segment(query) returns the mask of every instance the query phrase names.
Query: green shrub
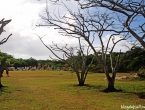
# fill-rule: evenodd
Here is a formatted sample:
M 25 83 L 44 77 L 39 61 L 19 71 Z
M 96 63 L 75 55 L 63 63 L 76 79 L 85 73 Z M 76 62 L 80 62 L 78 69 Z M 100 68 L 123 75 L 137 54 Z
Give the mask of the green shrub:
M 140 78 L 145 79 L 145 68 L 141 68 L 140 70 L 139 68 L 138 75 Z

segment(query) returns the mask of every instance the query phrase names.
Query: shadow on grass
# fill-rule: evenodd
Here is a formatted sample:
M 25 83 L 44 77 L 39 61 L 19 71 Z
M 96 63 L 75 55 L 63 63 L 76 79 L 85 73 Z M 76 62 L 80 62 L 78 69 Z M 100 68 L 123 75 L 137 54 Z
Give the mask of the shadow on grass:
M 122 92 L 122 90 L 120 89 L 114 89 L 116 88 L 111 89 L 111 90 L 107 88 L 105 89 L 104 90 L 105 86 L 101 85 L 93 85 L 85 84 L 81 86 L 79 85 L 75 85 L 73 86 L 80 87 L 85 87 L 90 90 L 91 89 L 97 90 L 97 91 L 106 93 L 113 92 Z
M 123 91 L 122 93 L 127 93 L 128 95 L 133 94 L 137 96 L 137 97 L 141 99 L 145 99 L 145 92 L 127 92 Z
M 99 85 L 92 85 L 86 84 L 82 86 L 74 85 L 73 86 L 82 88 L 81 87 L 85 88 L 84 87 L 89 90 L 91 89 L 96 90 L 100 92 L 109 93 L 114 92 L 118 93 L 116 92 L 122 93 L 133 94 L 138 96 L 138 98 L 143 99 L 145 99 L 145 92 L 126 92 L 125 90 L 119 89 L 115 89 L 115 87 L 113 91 L 108 91 L 107 89 L 109 88 L 105 89 L 104 90 L 105 86 Z M 145 89 L 144 87 L 143 89 Z
M 145 92 L 143 92 L 135 94 L 138 95 L 139 98 L 141 99 L 145 99 Z
M 95 85 L 85 84 L 80 86 L 80 85 L 77 84 L 72 86 L 77 87 L 86 87 L 88 90 L 91 89 L 101 90 L 101 88 L 105 87 L 101 85 Z
M 3 87 L 0 87 L 0 95 L 5 92 L 7 93 L 7 88 L 9 87 L 5 86 L 1 86 Z
M 107 88 L 103 90 L 100 91 L 105 93 L 114 92 L 122 92 L 124 90 L 120 89 L 113 88 L 109 89 L 111 88 Z
M 133 94 L 137 96 L 139 97 L 137 98 L 144 99 L 145 99 L 145 92 L 133 92 L 135 91 L 129 92 L 124 91 L 126 90 L 120 89 L 115 89 L 115 87 L 113 91 L 108 91 L 107 89 L 109 88 L 105 89 L 103 89 L 107 86 L 97 85 L 93 85 L 85 84 L 84 86 L 88 88 L 88 89 L 92 89 L 96 90 L 100 92 L 109 93 L 114 92 L 118 93 L 116 92 L 123 93 Z M 73 85 L 76 86 L 78 85 Z M 145 89 L 144 87 L 143 89 Z
M 138 92 L 131 91 L 129 92 L 125 90 L 122 91 L 122 93 L 129 95 L 134 94 L 132 95 L 136 95 L 138 98 L 143 99 L 145 99 L 145 91 L 144 93 L 145 89 L 145 88 L 142 88 L 143 92 L 138 91 Z

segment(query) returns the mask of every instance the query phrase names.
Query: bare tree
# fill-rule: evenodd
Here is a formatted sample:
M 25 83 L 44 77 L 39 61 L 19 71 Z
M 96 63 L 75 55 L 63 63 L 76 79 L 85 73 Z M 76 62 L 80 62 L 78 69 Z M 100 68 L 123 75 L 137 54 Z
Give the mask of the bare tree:
M 82 8 L 83 9 L 87 8 L 102 7 L 107 9 L 113 12 L 115 12 L 115 14 L 111 15 L 116 19 L 118 25 L 124 27 L 131 33 L 134 38 L 136 38 L 141 45 L 142 46 L 145 48 L 145 16 L 144 9 L 145 11 L 145 1 L 143 0 L 137 0 L 139 1 L 133 0 L 73 0 L 78 2 Z M 51 2 L 57 3 L 60 1 L 58 0 L 54 0 Z M 118 31 L 117 29 L 113 29 L 113 30 Z M 119 25 L 118 23 L 119 21 L 120 23 Z
M 59 31 L 62 35 L 67 36 L 83 38 L 88 44 L 92 50 L 95 56 L 98 60 L 103 66 L 107 81 L 108 81 L 108 85 L 107 89 L 104 90 L 107 91 L 116 91 L 115 86 L 114 88 L 115 79 L 117 71 L 121 65 L 123 60 L 128 56 L 130 52 L 126 52 L 126 54 L 122 54 L 121 50 L 120 49 L 120 53 L 116 59 L 113 54 L 115 46 L 120 42 L 123 40 L 127 40 L 130 36 L 128 32 L 123 28 L 119 31 L 114 30 L 111 28 L 115 26 L 113 17 L 110 17 L 109 14 L 105 13 L 103 13 L 103 14 L 98 11 L 94 13 L 90 13 L 88 10 L 86 14 L 84 11 L 82 13 L 80 9 L 77 14 L 72 12 L 73 11 L 69 9 L 63 4 L 67 9 L 68 12 L 70 16 L 67 16 L 67 14 L 62 16 L 58 13 L 58 15 L 55 14 L 53 15 L 52 16 L 47 7 L 46 10 L 46 16 L 41 16 L 41 17 L 45 22 L 45 24 L 41 24 L 38 26 L 52 26 Z M 107 44 L 104 43 L 103 39 L 107 33 L 108 32 L 110 32 L 111 31 L 110 36 L 108 39 Z M 99 50 L 97 49 L 96 48 L 95 43 L 99 43 L 95 41 L 100 41 L 100 46 Z M 111 55 L 110 56 L 110 59 L 111 63 L 112 64 L 108 64 L 107 59 L 107 54 Z M 108 67 L 110 65 L 111 65 L 112 73 L 113 74 L 109 74 Z M 115 36 L 120 36 L 120 39 L 118 40 L 114 39 L 117 37 Z M 111 44 L 112 42 L 112 46 L 108 46 Z M 72 21 L 74 22 L 70 22 L 70 20 Z
M 108 12 L 112 11 L 113 13 L 112 17 L 113 17 L 117 20 L 115 21 L 119 26 L 120 27 L 125 27 L 125 29 L 129 31 L 132 36 L 137 39 L 140 44 L 145 48 L 145 1 L 143 0 L 82 0 L 79 2 L 80 6 L 84 9 L 89 8 L 94 8 L 95 11 L 95 8 L 101 7 L 105 8 L 109 10 Z M 115 29 L 114 29 L 114 30 L 118 31 Z M 84 1 L 86 2 L 81 2 Z
M 90 47 L 81 42 L 81 40 L 82 39 L 78 38 L 78 44 L 80 45 L 73 47 L 69 47 L 68 44 L 63 43 L 66 45 L 61 47 L 59 46 L 57 45 L 59 44 L 54 44 L 53 42 L 52 46 L 47 46 L 44 42 L 42 38 L 43 37 L 38 36 L 43 44 L 44 44 L 44 46 L 48 48 L 55 56 L 57 58 L 62 61 L 63 61 L 71 67 L 76 74 L 78 81 L 78 86 L 83 86 L 85 85 L 85 81 L 88 73 L 89 67 L 90 67 L 92 63 L 94 58 L 92 60 L 88 66 L 86 63 L 87 59 L 90 52 Z M 61 56 L 56 54 L 57 51 L 63 54 L 62 58 Z
M 4 58 L 1 63 L 0 68 L 0 88 L 3 87 L 2 82 L 1 84 L 1 79 L 3 72 L 6 67 L 6 58 Z M 0 22 L 0 35 L 4 32 L 5 32 L 4 28 L 7 24 L 11 22 L 11 20 L 6 20 L 2 19 Z M 11 34 L 9 35 L 7 36 L 9 37 L 4 38 L 0 41 L 0 45 L 1 45 L 7 42 L 7 41 L 10 37 L 12 34 Z

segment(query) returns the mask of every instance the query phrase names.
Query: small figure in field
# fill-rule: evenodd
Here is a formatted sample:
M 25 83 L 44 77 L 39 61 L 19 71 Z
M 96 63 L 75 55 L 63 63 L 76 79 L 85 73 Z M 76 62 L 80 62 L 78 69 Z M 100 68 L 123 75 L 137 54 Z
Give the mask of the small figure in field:
M 6 70 L 7 77 L 9 77 L 9 68 L 7 66 L 5 70 Z

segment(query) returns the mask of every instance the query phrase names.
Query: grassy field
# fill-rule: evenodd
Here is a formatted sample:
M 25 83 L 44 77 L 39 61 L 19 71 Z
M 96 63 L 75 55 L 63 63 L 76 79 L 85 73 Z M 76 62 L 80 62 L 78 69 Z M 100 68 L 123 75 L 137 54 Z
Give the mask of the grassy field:
M 122 89 L 123 91 L 122 92 L 104 93 L 99 91 L 102 90 L 106 88 L 107 86 L 107 82 L 106 82 L 104 74 L 93 74 L 95 73 L 88 74 L 88 76 L 86 80 L 86 84 L 90 84 L 88 86 L 78 87 L 77 84 L 77 79 L 75 73 L 72 73 L 64 71 L 11 71 L 10 73 L 10 77 L 6 77 L 6 74 L 2 79 L 2 84 L 6 86 L 0 90 L 0 110 L 120 110 L 122 105 L 127 106 L 133 105 L 138 106 L 140 105 L 145 107 L 145 99 L 141 99 L 137 96 L 142 92 L 145 92 L 145 81 L 116 81 L 115 86 L 118 89 Z M 117 74 L 120 75 L 125 75 L 123 74 Z

